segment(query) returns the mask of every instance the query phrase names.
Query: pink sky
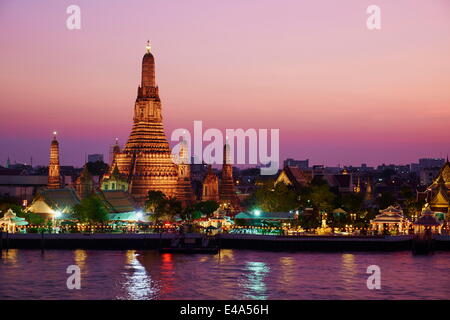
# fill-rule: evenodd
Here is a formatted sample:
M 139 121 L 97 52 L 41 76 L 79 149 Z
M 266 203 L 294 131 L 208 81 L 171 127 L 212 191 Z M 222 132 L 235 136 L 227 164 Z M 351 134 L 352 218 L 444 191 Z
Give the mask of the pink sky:
M 445 157 L 450 151 L 450 5 L 449 0 L 344 0 L 340 1 L 256 0 L 213 1 L 207 0 L 94 0 L 1 0 L 0 5 L 0 39 L 1 43 L 0 78 L 0 165 L 4 165 L 8 156 L 18 162 L 28 162 L 32 155 L 35 164 L 47 164 L 52 130 L 59 131 L 62 165 L 82 165 L 86 153 L 104 153 L 107 160 L 108 149 L 116 137 L 124 144 L 131 128 L 133 107 L 140 78 L 140 66 L 146 40 L 150 39 L 156 60 L 156 74 L 162 100 L 166 134 L 179 127 L 192 128 L 194 120 L 202 120 L 205 128 L 280 128 L 281 158 L 309 159 L 312 164 L 337 165 L 395 163 L 411 163 L 422 157 Z M 370 32 L 366 27 L 366 9 L 371 3 L 381 7 L 382 30 Z M 71 3 L 81 6 L 81 30 L 70 31 L 66 27 L 66 9 Z

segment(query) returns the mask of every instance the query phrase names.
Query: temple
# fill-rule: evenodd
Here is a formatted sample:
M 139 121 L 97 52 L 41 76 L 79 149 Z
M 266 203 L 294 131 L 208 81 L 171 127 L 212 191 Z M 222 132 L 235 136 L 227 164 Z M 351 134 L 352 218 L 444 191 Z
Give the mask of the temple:
M 450 212 L 450 163 L 447 158 L 446 162 L 433 182 L 426 190 L 426 200 L 430 205 L 431 210 L 435 213 L 439 213 L 440 215 L 444 216 Z
M 226 208 L 230 208 L 230 212 L 236 212 L 240 209 L 238 196 L 237 195 L 235 189 L 233 177 L 233 168 L 231 162 L 230 146 L 227 142 L 224 146 L 223 157 L 223 161 L 222 174 L 220 183 L 219 188 L 219 199 L 220 204 Z
M 180 148 L 178 160 L 178 172 L 177 191 L 176 198 L 181 202 L 183 206 L 187 206 L 192 204 L 196 201 L 192 190 L 190 174 L 190 168 L 188 146 L 187 141 L 183 139 L 180 144 Z
M 206 175 L 203 181 L 202 190 L 202 198 L 201 196 L 202 201 L 214 201 L 219 202 L 219 180 L 217 175 L 213 172 L 212 167 L 211 165 L 208 165 L 208 170 Z
M 168 142 L 164 133 L 161 110 L 161 102 L 159 96 L 159 92 L 155 78 L 155 61 L 150 49 L 150 45 L 147 43 L 146 52 L 142 61 L 142 65 L 141 84 L 138 88 L 134 111 L 133 126 L 128 140 L 123 150 L 116 148 L 114 156 L 114 162 L 110 169 L 117 167 L 120 174 L 126 177 L 128 184 L 128 190 L 131 195 L 137 202 L 142 204 L 145 200 L 149 190 L 158 190 L 170 197 L 176 197 L 178 192 L 178 169 L 176 164 L 172 160 L 171 152 Z
M 61 189 L 62 187 L 61 179 L 60 174 L 59 151 L 59 144 L 56 138 L 56 132 L 54 132 L 54 136 L 52 142 L 51 141 L 50 156 L 50 161 L 48 171 L 48 183 L 47 188 L 50 189 Z

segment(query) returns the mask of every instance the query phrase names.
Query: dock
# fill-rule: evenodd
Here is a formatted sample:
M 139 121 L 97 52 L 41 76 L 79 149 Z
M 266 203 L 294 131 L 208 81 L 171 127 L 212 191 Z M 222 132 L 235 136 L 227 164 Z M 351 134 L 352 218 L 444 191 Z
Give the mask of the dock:
M 185 239 L 196 242 L 186 245 L 176 244 L 180 239 L 180 235 L 176 233 L 104 234 L 99 233 L 89 234 L 73 233 L 75 234 L 10 234 L 7 241 L 4 235 L 0 247 L 12 249 L 37 249 L 41 250 L 58 249 L 87 249 L 110 250 L 159 250 L 163 252 L 208 253 L 215 253 L 215 247 L 230 249 L 243 249 L 277 251 L 327 251 L 331 252 L 348 251 L 390 251 L 413 250 L 414 235 L 389 236 L 328 236 L 314 235 L 288 236 L 266 235 L 236 234 L 219 234 L 208 238 L 209 244 L 202 243 L 205 238 L 205 234 L 186 234 Z M 434 236 L 434 249 L 450 251 L 450 236 Z

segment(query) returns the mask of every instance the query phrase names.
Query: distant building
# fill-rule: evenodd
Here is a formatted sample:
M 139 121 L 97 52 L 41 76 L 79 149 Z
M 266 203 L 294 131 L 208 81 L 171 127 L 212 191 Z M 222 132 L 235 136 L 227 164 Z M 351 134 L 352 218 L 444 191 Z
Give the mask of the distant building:
M 433 183 L 434 179 L 439 173 L 441 169 L 439 168 L 424 168 L 419 171 L 419 177 L 421 186 L 422 185 L 429 185 Z
M 410 171 L 412 172 L 419 173 L 421 170 L 433 168 L 441 168 L 445 163 L 445 159 L 443 158 L 421 158 L 418 163 L 411 163 L 410 166 Z
M 296 160 L 291 158 L 287 158 L 284 162 L 284 167 L 297 167 L 301 169 L 308 169 L 309 167 L 309 159 L 303 160 Z
M 410 165 L 396 165 L 392 164 L 386 165 L 387 164 L 382 164 L 377 167 L 377 170 L 380 171 L 391 170 L 395 172 L 395 173 L 406 174 L 410 172 Z
M 276 185 L 281 182 L 282 182 L 287 185 L 293 186 L 296 189 L 302 186 L 304 186 L 308 184 L 311 180 L 311 175 L 306 173 L 298 167 L 294 166 L 286 166 L 281 172 L 278 176 L 275 182 L 275 186 Z
M 89 154 L 88 157 L 88 162 L 103 162 L 104 158 L 103 159 L 103 154 Z
M 41 176 L 31 175 L 0 175 L 0 196 L 10 196 L 16 198 L 23 203 L 31 202 L 31 201 L 38 190 L 46 187 L 48 180 L 47 176 L 39 175 Z
M 446 162 L 444 158 L 422 158 L 420 159 L 419 160 L 419 167 L 422 168 L 440 167 L 444 166 L 445 162 Z

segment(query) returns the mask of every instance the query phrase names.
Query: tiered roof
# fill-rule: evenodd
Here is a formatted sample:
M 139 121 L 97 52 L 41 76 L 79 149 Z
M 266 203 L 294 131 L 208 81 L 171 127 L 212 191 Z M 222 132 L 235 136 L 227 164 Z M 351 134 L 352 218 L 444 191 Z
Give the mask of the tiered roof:
M 380 213 L 370 222 L 373 223 L 402 223 L 406 220 L 403 215 L 403 211 L 400 209 L 393 206 L 389 206 L 388 208 L 379 211 Z
M 421 216 L 413 223 L 414 225 L 425 226 L 440 226 L 442 223 L 435 216 L 433 212 L 429 206 L 426 206 L 422 211 Z

